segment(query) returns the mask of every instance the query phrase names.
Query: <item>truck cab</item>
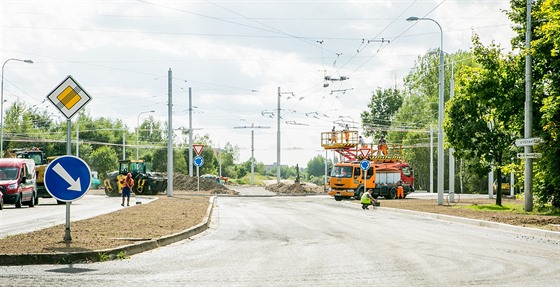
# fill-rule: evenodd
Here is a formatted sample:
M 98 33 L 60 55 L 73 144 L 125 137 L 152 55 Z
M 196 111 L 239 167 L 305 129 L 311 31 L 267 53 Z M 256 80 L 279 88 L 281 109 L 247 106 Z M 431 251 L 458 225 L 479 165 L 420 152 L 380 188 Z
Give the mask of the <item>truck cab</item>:
M 340 201 L 338 200 L 347 199 L 352 197 L 359 199 L 367 187 L 368 190 L 375 187 L 376 181 L 376 174 L 375 167 L 371 166 L 367 171 L 365 181 L 364 180 L 364 171 L 361 169 L 359 161 L 354 161 L 352 162 L 344 162 L 335 164 L 335 165 L 331 171 L 331 175 L 329 184 L 330 186 L 330 192 L 327 194 L 334 196 L 335 200 Z
M 23 204 L 33 207 L 38 203 L 38 199 L 36 190 L 35 165 L 34 161 L 31 159 L 9 158 L 2 158 L 0 161 L 0 187 L 2 188 L 3 196 L 3 200 L 5 204 L 14 204 L 16 208 L 21 208 Z

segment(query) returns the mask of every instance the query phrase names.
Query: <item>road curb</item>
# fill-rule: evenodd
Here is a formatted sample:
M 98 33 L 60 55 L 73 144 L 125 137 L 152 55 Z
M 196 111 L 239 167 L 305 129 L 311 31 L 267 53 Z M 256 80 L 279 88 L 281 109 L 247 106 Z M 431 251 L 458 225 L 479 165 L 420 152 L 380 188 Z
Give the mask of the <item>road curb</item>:
M 0 254 L 0 266 L 34 265 L 47 264 L 60 264 L 87 263 L 112 260 L 123 254 L 129 256 L 151 250 L 160 247 L 184 240 L 201 233 L 209 228 L 211 222 L 211 218 L 216 197 L 212 196 L 209 200 L 209 205 L 205 215 L 201 223 L 184 231 L 159 238 L 110 249 L 81 252 L 51 253 L 9 254 Z
M 380 209 L 392 212 L 407 214 L 409 215 L 426 217 L 434 219 L 450 221 L 465 224 L 496 229 L 504 231 L 512 232 L 527 235 L 536 236 L 553 240 L 560 240 L 560 232 L 551 231 L 527 227 L 516 226 L 502 223 L 481 220 L 455 216 L 432 213 L 415 211 L 386 207 L 381 207 Z

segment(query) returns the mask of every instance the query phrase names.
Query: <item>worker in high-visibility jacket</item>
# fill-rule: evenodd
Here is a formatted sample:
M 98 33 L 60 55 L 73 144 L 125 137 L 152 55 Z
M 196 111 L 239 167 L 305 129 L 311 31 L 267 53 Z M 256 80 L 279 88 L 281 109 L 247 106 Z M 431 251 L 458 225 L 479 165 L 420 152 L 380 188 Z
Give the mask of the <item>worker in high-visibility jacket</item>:
M 125 197 L 127 201 L 127 206 L 131 205 L 130 204 L 130 196 L 134 185 L 134 181 L 132 178 L 132 174 L 128 173 L 126 177 L 121 180 L 121 184 L 123 185 L 122 192 L 122 201 L 121 206 L 124 206 L 125 202 Z
M 404 198 L 404 189 L 402 185 L 402 181 L 400 181 L 398 182 L 397 191 L 397 198 Z
M 377 203 L 377 201 L 372 195 L 373 190 L 371 189 L 370 189 L 362 195 L 361 200 L 362 205 L 362 209 L 369 209 L 369 205 L 374 205 L 372 204 Z

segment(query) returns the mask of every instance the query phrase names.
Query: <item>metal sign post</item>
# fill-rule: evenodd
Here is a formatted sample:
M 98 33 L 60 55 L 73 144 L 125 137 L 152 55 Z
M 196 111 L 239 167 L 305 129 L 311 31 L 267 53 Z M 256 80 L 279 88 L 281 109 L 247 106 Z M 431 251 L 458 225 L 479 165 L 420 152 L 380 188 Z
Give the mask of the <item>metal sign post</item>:
M 197 155 L 194 159 L 194 164 L 197 168 L 197 190 L 198 192 L 200 188 L 199 187 L 200 178 L 199 175 L 199 167 L 203 165 L 204 161 L 204 159 L 199 155 Z
M 369 161 L 364 159 L 360 162 L 360 166 L 363 171 L 364 187 L 364 192 L 367 192 L 367 171 L 368 171 L 370 167 L 370 163 Z
M 51 102 L 67 119 L 67 155 L 71 155 L 71 118 L 77 113 L 92 99 L 90 95 L 75 81 L 73 77 L 69 75 L 54 89 L 46 96 Z M 68 200 L 60 199 L 51 193 L 47 185 L 47 172 L 45 172 L 45 185 L 49 193 L 61 201 L 66 201 L 66 229 L 64 239 L 64 241 L 71 241 L 70 230 L 70 206 L 72 201 L 79 198 L 70 199 Z M 58 171 L 62 172 L 65 176 L 63 178 L 66 183 L 70 183 L 73 179 L 69 177 L 66 171 L 75 168 L 74 164 L 70 164 L 65 168 L 60 169 L 60 165 L 56 166 L 58 170 L 57 174 L 62 176 Z M 81 196 L 89 189 L 89 184 L 91 181 L 91 173 L 89 173 L 89 166 L 82 161 L 88 169 L 89 182 L 86 189 Z M 64 186 L 52 190 L 56 193 L 60 190 L 64 190 Z M 79 185 L 80 177 L 77 180 Z M 52 177 L 56 178 L 56 174 Z M 70 190 L 69 186 L 66 190 Z M 85 175 L 78 175 L 82 177 Z

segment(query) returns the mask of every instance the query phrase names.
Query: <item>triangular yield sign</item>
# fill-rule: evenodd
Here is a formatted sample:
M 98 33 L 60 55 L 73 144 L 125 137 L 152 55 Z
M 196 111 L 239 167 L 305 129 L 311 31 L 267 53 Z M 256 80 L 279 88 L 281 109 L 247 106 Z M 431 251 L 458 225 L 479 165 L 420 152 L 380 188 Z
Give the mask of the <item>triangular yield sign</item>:
M 193 144 L 193 149 L 194 149 L 196 154 L 197 154 L 198 157 L 202 151 L 204 147 L 204 145 L 202 144 Z
M 362 154 L 363 158 L 367 158 L 368 157 L 370 152 L 370 148 L 360 148 L 361 156 Z

